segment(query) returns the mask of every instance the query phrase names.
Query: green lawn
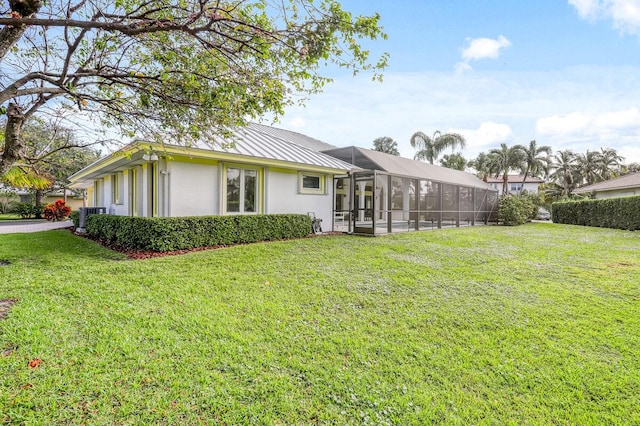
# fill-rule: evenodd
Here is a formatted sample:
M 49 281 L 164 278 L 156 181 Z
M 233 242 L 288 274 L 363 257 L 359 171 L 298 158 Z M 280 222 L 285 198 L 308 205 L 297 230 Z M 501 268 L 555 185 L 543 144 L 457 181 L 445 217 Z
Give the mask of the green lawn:
M 0 422 L 34 424 L 359 424 L 640 424 L 640 233 L 549 224 L 534 224 L 518 227 L 474 227 L 373 238 L 336 236 L 249 245 L 134 262 L 62 230 L 36 234 L 0 235 L 0 260 L 12 262 L 0 268 L 0 299 L 18 298 L 6 319 L 0 321 Z M 29 360 L 42 359 L 38 368 L 29 368 Z

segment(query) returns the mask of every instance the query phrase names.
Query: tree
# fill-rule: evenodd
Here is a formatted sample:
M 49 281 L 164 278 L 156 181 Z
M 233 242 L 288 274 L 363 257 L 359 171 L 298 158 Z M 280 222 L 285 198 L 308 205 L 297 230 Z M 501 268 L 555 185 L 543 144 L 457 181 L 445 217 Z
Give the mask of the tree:
M 508 178 L 509 172 L 513 170 L 522 169 L 525 161 L 525 154 L 521 146 L 517 145 L 509 147 L 504 143 L 502 143 L 499 149 L 492 149 L 489 153 L 491 169 L 495 171 L 496 176 L 502 175 L 503 181 L 503 194 L 508 194 Z
M 618 176 L 624 160 L 624 157 L 620 156 L 615 149 L 611 148 L 601 148 L 600 157 L 600 174 L 603 180 L 607 180 L 612 178 Z
M 553 163 L 552 165 L 553 171 L 550 177 L 555 185 L 554 195 L 564 198 L 568 197 L 576 186 L 576 181 L 579 177 L 579 173 L 577 169 L 576 156 L 571 150 L 565 150 L 563 151 L 558 151 L 557 154 L 552 157 Z
M 575 155 L 575 166 L 584 184 L 589 185 L 603 180 L 601 173 L 602 168 L 601 164 L 602 160 L 601 154 L 597 151 L 591 151 L 587 150 L 584 154 L 580 153 Z
M 399 154 L 397 142 L 390 137 L 384 136 L 386 137 L 382 137 L 376 138 L 373 142 L 373 146 L 375 151 L 377 151 L 397 156 L 401 155 Z
M 552 151 L 550 146 L 542 145 L 544 146 L 538 146 L 536 140 L 531 140 L 528 146 L 517 145 L 524 154 L 524 161 L 523 184 L 525 183 L 528 176 L 538 177 L 547 169 L 549 161 L 549 156 Z
M 411 136 L 410 143 L 413 149 L 418 149 L 413 159 L 420 160 L 426 160 L 433 165 L 441 153 L 449 147 L 453 150 L 457 147 L 463 150 L 466 146 L 466 140 L 462 135 L 455 133 L 447 133 L 443 134 L 439 131 L 434 132 L 432 137 L 427 136 L 424 132 L 418 131 Z
M 287 0 L 280 2 L 265 0 L 186 0 L 179 2 L 160 0 L 110 0 L 80 1 L 8 0 L 10 10 L 0 11 L 0 65 L 0 107 L 6 115 L 4 144 L 0 148 L 0 177 L 16 165 L 25 166 L 25 147 L 20 130 L 29 118 L 54 111 L 71 111 L 73 123 L 94 121 L 117 130 L 124 136 L 188 144 L 199 139 L 212 140 L 215 134 L 227 134 L 231 127 L 245 125 L 247 120 L 269 113 L 278 115 L 295 100 L 294 95 L 319 92 L 331 79 L 320 75 L 320 67 L 330 62 L 353 70 L 354 74 L 362 70 L 374 70 L 374 78 L 380 78 L 378 71 L 386 66 L 387 54 L 373 62 L 358 40 L 386 38 L 379 25 L 379 15 L 355 16 L 343 10 L 337 0 Z
M 445 154 L 441 160 L 440 158 L 440 165 L 443 167 L 464 171 L 467 164 L 467 160 L 461 155 L 463 154 L 459 152 L 454 154 Z
M 69 184 L 68 177 L 77 171 L 95 161 L 99 158 L 99 152 L 90 147 L 83 147 L 77 140 L 72 130 L 59 127 L 55 124 L 32 118 L 23 128 L 21 134 L 25 147 L 25 153 L 23 161 L 27 166 L 14 166 L 2 179 L 7 185 L 17 188 L 23 188 L 35 191 L 35 207 L 41 207 L 43 197 L 48 191 L 67 190 Z
M 481 179 L 485 181 L 490 177 L 495 176 L 499 174 L 495 169 L 495 165 L 492 161 L 491 156 L 483 152 L 481 152 L 476 159 L 468 161 L 468 166 L 476 170 L 476 175 Z

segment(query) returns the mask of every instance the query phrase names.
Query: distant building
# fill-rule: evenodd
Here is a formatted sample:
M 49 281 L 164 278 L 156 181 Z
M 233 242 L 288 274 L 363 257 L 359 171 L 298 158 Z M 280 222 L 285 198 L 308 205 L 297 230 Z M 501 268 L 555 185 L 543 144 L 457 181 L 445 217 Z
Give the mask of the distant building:
M 538 188 L 545 180 L 527 175 L 526 181 L 524 181 L 524 175 L 508 175 L 508 190 L 509 194 L 518 194 L 524 191 L 531 193 L 538 193 Z M 503 189 L 503 179 L 501 176 L 497 178 L 488 178 L 487 183 L 494 188 L 498 190 L 498 195 L 502 195 Z
M 593 194 L 596 199 L 620 197 L 640 195 L 640 172 L 631 174 L 585 186 L 577 189 L 573 192 L 576 194 Z

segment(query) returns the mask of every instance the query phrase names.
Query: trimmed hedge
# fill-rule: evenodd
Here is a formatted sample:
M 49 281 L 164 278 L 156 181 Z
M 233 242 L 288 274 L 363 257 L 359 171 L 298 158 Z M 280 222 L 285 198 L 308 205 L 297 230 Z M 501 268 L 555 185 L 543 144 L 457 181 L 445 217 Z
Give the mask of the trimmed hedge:
M 159 218 L 133 217 L 101 214 L 94 214 L 87 217 L 87 233 L 103 242 L 127 249 L 153 250 L 159 252 L 213 246 L 304 237 L 311 233 L 311 220 L 307 215 L 295 214 L 252 215 L 240 216 L 165 217 Z
M 79 210 L 73 210 L 69 215 L 69 219 L 71 219 L 75 228 L 79 228 L 80 214 Z
M 559 223 L 608 228 L 628 230 L 640 230 L 640 196 L 627 197 L 561 202 L 552 203 L 552 219 L 554 223 Z

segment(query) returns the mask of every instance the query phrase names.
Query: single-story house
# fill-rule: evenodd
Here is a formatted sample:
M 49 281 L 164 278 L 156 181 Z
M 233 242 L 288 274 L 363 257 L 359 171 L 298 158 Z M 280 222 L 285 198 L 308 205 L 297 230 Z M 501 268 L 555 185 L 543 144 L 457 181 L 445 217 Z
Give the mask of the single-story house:
M 71 177 L 72 188 L 87 188 L 89 206 L 104 207 L 112 214 L 150 217 L 279 213 L 314 213 L 322 222 L 323 229 L 370 234 L 481 224 L 494 220 L 498 193 L 474 175 L 361 148 L 340 148 L 295 132 L 253 123 L 233 132 L 233 136 L 210 143 L 202 142 L 190 147 L 137 141 L 79 171 Z
M 508 175 L 508 190 L 509 194 L 518 194 L 526 191 L 529 193 L 537 194 L 540 185 L 544 183 L 544 180 L 533 176 L 527 176 L 526 180 L 524 179 L 524 175 Z M 498 177 L 491 177 L 486 180 L 486 182 L 498 191 L 498 195 L 502 195 L 503 189 L 503 180 L 502 175 Z
M 639 172 L 604 181 L 578 188 L 573 192 L 576 194 L 593 194 L 596 199 L 620 197 L 640 195 L 640 172 Z
M 241 214 L 306 213 L 312 212 L 326 224 L 332 221 L 333 175 L 348 173 L 354 166 L 317 150 L 333 146 L 299 134 L 256 124 L 252 124 L 235 132 L 233 138 L 186 147 L 169 144 L 159 144 L 137 141 L 118 151 L 99 160 L 71 176 L 72 188 L 87 188 L 89 206 L 104 206 L 111 214 L 152 217 Z

